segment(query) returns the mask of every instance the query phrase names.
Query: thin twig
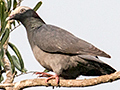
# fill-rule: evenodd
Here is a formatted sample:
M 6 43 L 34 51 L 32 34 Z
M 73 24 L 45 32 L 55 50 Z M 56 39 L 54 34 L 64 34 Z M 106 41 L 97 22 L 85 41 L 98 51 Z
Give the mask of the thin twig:
M 17 6 L 21 6 L 20 5 L 23 0 L 18 0 L 19 2 L 18 1 Z
M 28 71 L 30 72 L 22 73 L 14 76 L 17 77 L 18 77 L 22 75 L 33 73 L 35 73 L 35 71 Z
M 22 73 L 21 73 L 17 75 L 14 76 L 17 77 L 18 77 L 22 75 L 33 73 L 34 75 L 36 72 L 40 72 L 38 71 L 28 71 L 30 72 Z M 45 72 L 45 71 L 46 70 L 42 71 Z
M 11 29 L 10 33 L 11 32 L 21 25 L 22 24 L 20 24 L 16 26 L 12 29 Z

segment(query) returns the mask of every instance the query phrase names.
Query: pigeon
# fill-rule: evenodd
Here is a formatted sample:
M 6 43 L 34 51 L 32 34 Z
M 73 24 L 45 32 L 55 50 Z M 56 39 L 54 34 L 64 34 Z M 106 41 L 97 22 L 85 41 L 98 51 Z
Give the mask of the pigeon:
M 63 29 L 53 25 L 46 24 L 34 10 L 26 6 L 19 6 L 11 13 L 7 19 L 8 20 L 17 20 L 21 22 L 24 26 L 26 29 L 29 42 L 31 46 L 31 48 L 36 59 L 44 68 L 55 73 L 55 75 L 50 74 L 43 72 L 36 72 L 36 74 L 38 74 L 42 76 L 47 77 L 46 82 L 47 82 L 51 79 L 55 79 L 58 84 L 59 80 L 60 77 L 64 79 L 75 79 L 79 76 L 81 75 L 86 76 L 99 76 L 114 73 L 116 70 L 109 65 L 105 63 L 98 58 L 98 56 L 109 58 L 111 58 L 111 56 L 89 43 L 75 36 L 71 33 Z

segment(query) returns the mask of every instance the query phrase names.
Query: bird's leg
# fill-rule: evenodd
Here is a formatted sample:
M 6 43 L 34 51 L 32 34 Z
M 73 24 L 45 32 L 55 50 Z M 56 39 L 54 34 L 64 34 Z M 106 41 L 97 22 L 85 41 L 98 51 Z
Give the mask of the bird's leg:
M 55 79 L 57 84 L 59 83 L 59 76 L 57 75 L 52 75 L 51 77 L 48 77 L 48 80 L 47 78 L 45 82 L 47 83 L 50 79 Z
M 36 75 L 39 74 L 38 78 L 39 77 L 50 77 L 54 75 L 43 72 L 35 72 Z

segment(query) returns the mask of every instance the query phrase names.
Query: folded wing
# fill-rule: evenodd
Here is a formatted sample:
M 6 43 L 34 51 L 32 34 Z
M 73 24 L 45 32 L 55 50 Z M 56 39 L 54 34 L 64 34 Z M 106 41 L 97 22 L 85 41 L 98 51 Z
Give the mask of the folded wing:
M 38 47 L 47 52 L 52 53 L 59 53 L 73 55 L 87 55 L 100 56 L 110 58 L 110 56 L 103 51 L 97 48 L 91 44 L 83 40 L 76 37 L 72 34 L 68 32 L 67 31 L 60 28 L 52 25 L 47 25 L 45 24 L 43 25 L 34 31 L 35 32 L 34 37 L 34 42 Z

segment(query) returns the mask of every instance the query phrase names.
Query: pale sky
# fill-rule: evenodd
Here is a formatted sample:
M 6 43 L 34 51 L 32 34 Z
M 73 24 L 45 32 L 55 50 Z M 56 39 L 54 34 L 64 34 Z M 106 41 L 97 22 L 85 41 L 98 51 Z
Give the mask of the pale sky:
M 120 0 L 42 0 L 43 4 L 37 12 L 41 17 L 47 24 L 55 25 L 64 29 L 72 33 L 76 36 L 87 41 L 87 42 L 91 43 L 100 49 L 106 52 L 111 55 L 111 59 L 104 58 L 100 58 L 100 59 L 113 67 L 118 71 L 120 71 L 120 39 L 119 41 L 120 35 Z M 10 36 L 10 42 L 14 43 L 18 48 L 21 53 L 25 63 L 25 67 L 30 71 L 43 71 L 44 69 L 37 61 L 34 57 L 29 44 L 27 37 L 26 31 L 23 25 L 21 25 L 21 26 L 12 32 Z M 120 88 L 120 80 L 111 83 L 101 84 L 100 85 L 81 88 L 54 88 L 57 90 L 61 89 L 64 90 L 69 90 L 67 89 L 75 90 L 79 90 L 77 89 L 84 90 L 119 90 Z M 39 0 L 25 0 L 22 2 L 22 6 L 29 6 L 29 7 L 33 8 Z M 38 77 L 35 75 L 29 74 L 27 75 L 23 75 L 15 79 L 15 81 L 18 81 L 26 79 L 33 79 Z M 53 90 L 52 87 L 37 87 L 33 88 L 29 88 L 24 90 L 38 90 L 42 89 L 47 90 Z M 78 79 L 88 78 L 86 77 L 81 77 L 81 75 Z

